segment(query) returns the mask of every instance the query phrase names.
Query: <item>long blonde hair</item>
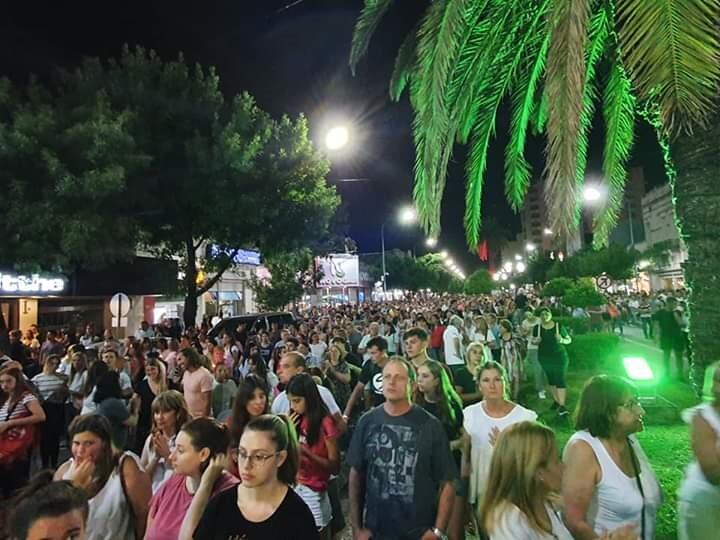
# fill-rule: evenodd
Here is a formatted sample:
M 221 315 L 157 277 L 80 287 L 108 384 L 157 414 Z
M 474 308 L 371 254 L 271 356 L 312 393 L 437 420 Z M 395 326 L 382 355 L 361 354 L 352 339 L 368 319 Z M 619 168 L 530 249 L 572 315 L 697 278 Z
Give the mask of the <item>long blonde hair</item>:
M 501 522 L 503 512 L 509 511 L 510 504 L 516 506 L 527 518 L 528 523 L 536 532 L 553 534 L 542 525 L 543 520 L 537 514 L 533 502 L 542 492 L 538 483 L 537 471 L 548 465 L 557 449 L 554 433 L 551 429 L 536 422 L 525 421 L 513 425 L 504 430 L 497 439 L 491 461 L 489 478 L 481 504 L 479 514 L 483 529 L 487 534 L 492 535 L 496 526 Z

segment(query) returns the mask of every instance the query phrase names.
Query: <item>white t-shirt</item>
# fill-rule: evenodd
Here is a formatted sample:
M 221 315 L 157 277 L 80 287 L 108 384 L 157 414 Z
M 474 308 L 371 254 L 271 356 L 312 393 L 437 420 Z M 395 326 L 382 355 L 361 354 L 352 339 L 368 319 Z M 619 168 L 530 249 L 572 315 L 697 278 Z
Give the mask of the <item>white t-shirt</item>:
M 312 355 L 322 361 L 323 358 L 328 347 L 326 343 L 322 341 L 317 342 L 319 343 L 311 343 L 309 346 Z
M 687 467 L 684 479 L 678 493 L 678 500 L 701 506 L 712 512 L 720 512 L 720 487 L 708 481 L 697 460 L 693 460 Z M 696 414 L 700 415 L 712 428 L 718 436 L 718 451 L 720 451 L 720 415 L 712 405 L 708 403 L 697 406 L 689 411 L 689 421 Z
M 274 414 L 287 414 L 290 410 L 290 405 L 286 391 L 283 391 L 272 401 L 271 412 Z M 321 397 L 329 411 L 330 415 L 333 415 L 340 412 L 340 410 L 332 393 L 325 387 L 318 385 L 317 387 Z
M 461 365 L 464 363 L 461 351 L 462 350 L 461 335 L 458 329 L 452 325 L 446 327 L 443 333 L 443 342 L 446 365 Z M 457 339 L 457 346 L 455 343 Z
M 465 407 L 463 414 L 464 418 L 463 427 L 471 440 L 471 466 L 469 502 L 473 504 L 478 500 L 484 491 L 489 474 L 490 463 L 492 458 L 493 446 L 490 442 L 490 433 L 496 426 L 500 432 L 511 425 L 524 421 L 535 421 L 538 414 L 517 404 L 508 414 L 500 418 L 495 418 L 488 415 L 485 410 L 484 401 Z
M 492 532 L 489 536 L 490 540 L 572 540 L 573 537 L 564 524 L 558 512 L 547 502 L 545 506 L 552 528 L 552 534 L 542 533 L 536 530 L 530 526 L 527 516 L 515 505 L 508 503 L 500 514 L 500 517 Z

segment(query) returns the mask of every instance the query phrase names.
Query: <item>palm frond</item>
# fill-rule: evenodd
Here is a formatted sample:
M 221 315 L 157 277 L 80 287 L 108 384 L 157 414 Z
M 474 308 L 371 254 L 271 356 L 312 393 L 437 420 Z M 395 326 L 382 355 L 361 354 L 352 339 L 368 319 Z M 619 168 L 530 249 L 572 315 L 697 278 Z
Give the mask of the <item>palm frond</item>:
M 543 72 L 549 43 L 549 32 L 538 34 L 529 47 L 527 57 L 533 59 L 521 71 L 512 96 L 512 110 L 510 140 L 506 148 L 505 157 L 505 190 L 506 196 L 512 208 L 516 211 L 520 209 L 530 183 L 531 171 L 530 166 L 524 156 L 525 143 L 528 127 L 532 114 L 537 86 Z
M 578 219 L 578 204 L 576 180 L 578 153 L 577 135 L 581 127 L 585 73 L 585 47 L 589 15 L 588 0 L 552 0 L 549 16 L 551 42 L 548 53 L 545 89 L 550 107 L 548 111 L 547 134 L 547 155 L 545 197 L 550 219 L 550 227 L 562 237 L 568 238 Z
M 364 6 L 356 23 L 354 30 L 351 47 L 349 63 L 353 74 L 360 60 L 366 53 L 371 39 L 381 20 L 395 0 L 365 0 Z
M 720 0 L 615 0 L 621 48 L 624 56 L 624 63 L 640 98 L 644 100 L 654 100 L 658 103 L 663 124 L 670 133 L 681 129 L 690 130 L 693 124 L 702 124 L 713 107 L 720 83 L 720 41 L 717 24 L 720 19 Z
M 394 67 L 390 80 L 389 87 L 389 93 L 392 100 L 399 101 L 402 94 L 407 86 L 412 71 L 416 63 L 417 54 L 417 35 L 419 24 L 405 37 L 401 45 L 395 60 Z
M 578 148 L 577 152 L 576 185 L 579 190 L 584 181 L 587 158 L 588 138 L 598 98 L 598 84 L 596 75 L 598 64 L 605 54 L 610 34 L 612 30 L 612 16 L 611 5 L 607 0 L 592 17 L 590 22 L 589 39 L 585 56 L 586 60 L 585 71 L 585 86 L 583 90 L 583 105 L 579 132 L 577 134 Z
M 606 127 L 603 161 L 603 175 L 608 183 L 608 195 L 604 205 L 596 217 L 594 223 L 594 244 L 598 247 L 607 244 L 609 233 L 616 223 L 623 201 L 624 190 L 627 177 L 627 163 L 634 140 L 635 110 L 635 99 L 632 93 L 632 86 L 618 54 L 612 66 L 605 89 L 603 103 L 603 111 Z

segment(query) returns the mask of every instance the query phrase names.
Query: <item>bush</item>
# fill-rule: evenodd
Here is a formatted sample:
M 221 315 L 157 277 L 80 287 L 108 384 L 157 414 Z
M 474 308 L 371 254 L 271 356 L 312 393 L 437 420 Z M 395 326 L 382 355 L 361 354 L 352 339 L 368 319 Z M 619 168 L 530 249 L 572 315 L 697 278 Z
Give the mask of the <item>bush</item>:
M 585 308 L 593 306 L 599 306 L 606 303 L 604 296 L 597 291 L 593 283 L 587 280 L 580 280 L 567 290 L 563 298 L 563 303 L 571 307 L 580 307 Z
M 620 338 L 614 334 L 602 333 L 589 333 L 587 334 L 574 336 L 571 344 L 567 346 L 567 349 L 570 361 L 570 370 L 573 366 L 591 369 L 599 373 L 605 371 L 619 361 L 619 350 Z
M 565 295 L 568 289 L 574 286 L 574 282 L 572 279 L 564 277 L 559 277 L 549 281 L 542 289 L 542 297 L 548 297 L 552 296 L 561 297 Z
M 582 335 L 590 332 L 590 323 L 589 319 L 579 319 L 567 316 L 554 316 L 553 318 L 563 327 L 567 329 L 572 335 Z

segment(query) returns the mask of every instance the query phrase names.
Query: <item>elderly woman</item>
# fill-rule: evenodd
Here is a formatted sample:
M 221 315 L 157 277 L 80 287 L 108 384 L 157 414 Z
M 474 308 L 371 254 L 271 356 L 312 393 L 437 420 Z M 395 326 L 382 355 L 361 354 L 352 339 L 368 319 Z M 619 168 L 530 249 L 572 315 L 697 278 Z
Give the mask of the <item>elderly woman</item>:
M 569 440 L 564 451 L 565 471 L 562 489 L 564 502 L 565 522 L 575 539 L 590 540 L 629 525 L 642 540 L 651 540 L 654 536 L 657 510 L 661 503 L 661 490 L 650 464 L 635 435 L 643 429 L 643 410 L 637 399 L 635 389 L 628 381 L 616 376 L 598 375 L 588 381 L 582 391 L 577 411 L 576 432 Z
M 687 418 L 691 425 L 691 435 L 694 460 L 688 467 L 678 493 L 678 539 L 683 540 L 701 540 L 717 536 L 720 526 L 720 361 L 709 367 L 707 371 L 712 398 L 712 402 L 703 404 L 688 411 Z

